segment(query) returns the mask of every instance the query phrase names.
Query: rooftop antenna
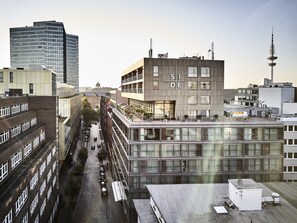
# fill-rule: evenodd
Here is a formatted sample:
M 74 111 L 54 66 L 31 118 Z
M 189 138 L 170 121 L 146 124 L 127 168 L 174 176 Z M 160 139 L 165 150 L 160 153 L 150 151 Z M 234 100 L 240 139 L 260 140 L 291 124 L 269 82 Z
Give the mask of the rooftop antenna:
M 273 83 L 273 67 L 277 64 L 273 61 L 275 60 L 279 57 L 274 56 L 275 53 L 274 40 L 273 27 L 272 30 L 272 35 L 271 39 L 270 52 L 270 56 L 266 59 L 270 60 L 270 63 L 267 64 L 271 67 L 271 83 Z
M 214 42 L 212 42 L 211 47 L 211 59 L 214 60 Z
M 152 46 L 152 38 L 150 38 L 150 47 L 149 54 L 149 58 L 152 58 L 153 53 Z

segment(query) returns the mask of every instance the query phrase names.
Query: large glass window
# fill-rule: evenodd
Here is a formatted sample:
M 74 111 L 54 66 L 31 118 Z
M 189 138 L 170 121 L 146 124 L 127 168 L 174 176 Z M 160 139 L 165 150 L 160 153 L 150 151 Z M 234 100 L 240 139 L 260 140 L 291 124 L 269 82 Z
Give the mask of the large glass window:
M 197 81 L 188 81 L 188 89 L 194 90 L 198 89 L 197 85 Z
M 202 148 L 201 144 L 182 144 L 182 156 L 185 157 L 191 157 L 202 156 Z
M 10 72 L 10 83 L 13 83 L 13 72 Z
M 188 96 L 188 104 L 197 104 L 197 96 Z
M 210 82 L 201 82 L 200 88 L 203 90 L 209 90 L 210 88 Z
M 153 90 L 159 90 L 159 81 L 153 81 Z
M 180 140 L 180 129 L 178 128 L 164 128 L 166 129 L 162 129 L 162 140 Z
M 188 67 L 188 77 L 197 77 L 197 67 Z
M 232 128 L 226 127 L 228 128 L 224 128 L 224 140 L 237 140 L 238 138 L 238 129 L 236 128 Z
M 200 104 L 210 104 L 210 96 L 200 96 Z
M 224 156 L 241 156 L 242 154 L 242 144 L 224 144 Z
M 262 149 L 262 144 L 245 144 L 245 155 L 252 156 L 262 155 L 263 154 Z
M 201 128 L 182 128 L 182 140 L 185 141 L 201 141 Z
M 140 157 L 159 157 L 159 144 L 143 144 L 141 145 L 140 146 Z
M 29 94 L 33 94 L 33 83 L 29 83 Z
M 261 171 L 262 169 L 262 160 L 260 159 L 248 159 L 247 162 L 247 170 L 250 171 Z
M 201 77 L 210 77 L 210 67 L 201 67 Z
M 159 67 L 157 66 L 153 66 L 153 75 L 154 77 L 158 77 L 159 75 Z
M 221 151 L 222 145 L 220 144 L 205 144 L 207 143 L 203 144 L 203 157 L 214 156 L 221 156 Z
M 263 138 L 263 129 L 261 128 L 244 128 L 244 140 L 262 140 Z
M 281 129 L 273 128 L 268 128 L 264 129 L 264 140 L 277 140 L 281 138 L 282 132 L 278 130 L 280 130 Z
M 222 128 L 208 128 L 206 129 L 207 133 L 207 140 L 210 141 L 215 141 L 222 140 Z
M 160 129 L 148 128 L 141 128 L 140 131 L 140 139 L 141 141 L 148 140 L 160 140 Z
M 179 157 L 181 156 L 180 145 L 181 144 L 162 144 L 161 151 L 162 157 Z

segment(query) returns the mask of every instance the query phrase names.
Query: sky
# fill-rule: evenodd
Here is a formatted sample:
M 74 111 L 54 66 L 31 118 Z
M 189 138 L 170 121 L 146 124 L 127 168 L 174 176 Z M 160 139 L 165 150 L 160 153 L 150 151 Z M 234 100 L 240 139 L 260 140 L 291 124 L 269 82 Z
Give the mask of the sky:
M 168 53 L 168 58 L 176 58 L 184 56 L 203 56 L 206 60 L 210 56 L 208 51 L 214 41 L 214 54 L 215 60 L 225 60 L 225 88 L 232 88 L 247 87 L 250 83 L 261 84 L 264 78 L 270 78 L 270 67 L 267 65 L 271 40 L 272 26 L 274 31 L 275 54 L 278 58 L 274 70 L 274 82 L 291 82 L 297 87 L 297 0 L 152 0 L 48 0 L 1 0 L 0 27 L 0 67 L 10 67 L 9 28 L 16 27 L 32 26 L 35 21 L 55 20 L 63 23 L 67 34 L 79 35 L 79 87 L 94 87 L 98 81 L 102 87 L 120 87 L 121 72 L 144 57 L 148 57 L 148 53 L 150 46 L 150 38 L 152 38 L 153 52 L 153 57 L 157 57 L 158 53 Z

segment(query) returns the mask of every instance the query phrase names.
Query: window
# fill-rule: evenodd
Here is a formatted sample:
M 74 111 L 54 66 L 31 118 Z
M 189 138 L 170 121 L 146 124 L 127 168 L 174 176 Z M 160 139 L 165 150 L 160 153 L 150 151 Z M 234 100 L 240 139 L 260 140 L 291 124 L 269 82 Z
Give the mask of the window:
M 201 82 L 201 86 L 200 86 L 202 90 L 209 90 L 210 88 L 210 82 Z
M 30 190 L 33 190 L 35 187 L 38 181 L 38 171 L 37 171 L 32 178 L 30 182 Z
M 50 169 L 47 175 L 47 181 L 49 184 L 50 179 L 52 175 L 52 170 Z
M 22 160 L 22 150 L 20 150 L 20 151 L 14 154 L 11 158 L 11 169 L 14 169 Z
M 201 116 L 204 117 L 209 117 L 210 115 L 210 110 L 201 110 Z
M 293 131 L 293 125 L 289 125 L 288 127 L 288 131 Z
M 30 211 L 31 217 L 34 212 L 36 208 L 38 201 L 38 192 L 31 203 L 30 207 Z
M 23 123 L 22 126 L 22 131 L 24 131 L 28 129 L 29 129 L 30 125 L 30 121 L 27 121 Z
M 188 67 L 188 77 L 197 77 L 197 67 Z
M 19 104 L 17 105 L 13 105 L 11 108 L 11 114 L 14 114 L 20 112 L 20 105 Z
M 17 215 L 25 203 L 28 197 L 28 188 L 26 187 L 22 193 L 18 198 L 15 204 L 15 211 L 16 215 Z
M 21 133 L 21 125 L 20 125 L 13 127 L 11 130 L 11 137 L 14 137 Z
M 8 174 L 8 162 L 5 163 L 0 165 L 0 183 Z
M 37 118 L 35 117 L 31 119 L 31 126 L 33 126 L 37 124 Z
M 0 82 L 4 82 L 3 77 L 3 72 L 0 72 Z
M 222 128 L 208 128 L 206 129 L 207 133 L 207 140 L 210 141 L 215 141 L 222 140 Z
M 210 67 L 201 67 L 201 77 L 210 77 Z
M 5 217 L 3 221 L 1 222 L 4 223 L 12 223 L 12 208 Z
M 42 165 L 40 167 L 40 176 L 44 173 L 46 166 L 46 161 L 44 161 Z
M 159 81 L 153 81 L 153 90 L 159 90 Z
M 29 94 L 33 94 L 33 83 L 29 83 Z
M 10 115 L 10 107 L 6 106 L 4 107 L 0 107 L 0 117 L 2 117 Z
M 188 81 L 188 89 L 190 89 L 194 90 L 198 89 L 197 84 L 197 82 L 195 81 Z
M 28 211 L 23 217 L 21 223 L 28 223 Z
M 158 66 L 153 66 L 153 77 L 158 77 L 159 75 L 158 69 L 159 71 Z
M 200 99 L 200 104 L 210 104 L 210 96 L 201 96 Z
M 40 187 L 40 192 L 39 190 L 40 198 L 42 196 L 45 190 L 46 186 L 46 181 L 45 179 Z
M 224 147 L 224 156 L 241 156 L 242 154 L 242 145 L 240 144 L 229 144 L 231 145 L 225 144 Z
M 46 198 L 44 198 L 44 200 L 41 206 L 40 211 L 40 217 L 42 215 L 45 209 L 46 203 Z
M 32 143 L 31 142 L 29 143 L 28 144 L 24 146 L 23 150 L 24 158 L 26 157 L 31 153 L 32 149 Z
M 297 125 L 294 126 L 294 131 L 297 131 Z
M 10 72 L 10 83 L 13 83 L 13 72 Z
M 33 143 L 33 149 L 35 149 L 39 144 L 39 136 L 38 136 L 34 138 Z
M 185 141 L 201 141 L 201 128 L 182 128 L 182 140 Z
M 0 134 L 0 144 L 1 144 L 8 140 L 9 138 L 9 131 L 5 131 L 1 133 Z
M 47 199 L 49 199 L 51 195 L 52 191 L 52 186 L 50 186 L 47 193 Z
M 188 96 L 188 104 L 197 104 L 197 96 Z

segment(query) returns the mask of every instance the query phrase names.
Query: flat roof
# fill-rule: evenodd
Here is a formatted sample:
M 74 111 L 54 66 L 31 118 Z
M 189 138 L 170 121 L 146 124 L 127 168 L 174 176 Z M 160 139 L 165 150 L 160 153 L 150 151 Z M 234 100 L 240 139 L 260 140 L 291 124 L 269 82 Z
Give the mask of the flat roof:
M 295 222 L 297 218 L 297 208 L 284 198 L 285 193 L 289 198 L 293 193 L 294 199 L 297 198 L 297 183 L 291 183 L 290 187 L 284 187 L 287 189 L 281 193 L 270 189 L 263 184 L 259 183 L 257 184 L 262 191 L 262 196 L 265 197 L 270 196 L 274 192 L 278 192 L 280 195 L 280 205 L 275 206 L 271 204 L 262 207 L 261 211 L 240 211 L 236 209 L 227 208 L 228 214 L 217 214 L 214 207 L 219 206 L 223 206 L 225 201 L 228 199 L 228 184 L 189 184 L 155 185 L 146 185 L 152 198 L 161 212 L 162 216 L 167 223 L 184 222 L 189 223 L 206 222 L 210 223 L 233 222 L 241 223 L 252 222 L 268 222 L 272 223 L 287 222 Z M 142 205 L 139 210 L 139 205 L 134 205 L 138 212 L 149 212 L 145 208 L 151 209 L 150 205 Z M 141 222 L 148 222 L 152 218 L 148 219 L 144 219 L 145 215 L 142 215 Z M 276 184 L 276 189 L 280 185 L 287 185 L 288 183 L 281 182 Z M 151 223 L 158 222 L 157 220 L 153 221 L 150 221 Z M 269 183 L 269 186 L 274 185 L 274 183 Z
M 149 223 L 158 222 L 158 221 L 150 205 L 150 200 L 148 199 L 133 199 L 134 204 L 137 211 L 138 218 L 139 218 L 141 223 Z

